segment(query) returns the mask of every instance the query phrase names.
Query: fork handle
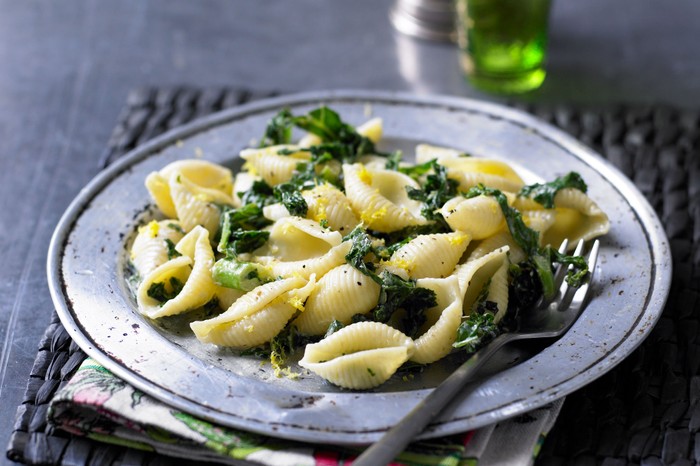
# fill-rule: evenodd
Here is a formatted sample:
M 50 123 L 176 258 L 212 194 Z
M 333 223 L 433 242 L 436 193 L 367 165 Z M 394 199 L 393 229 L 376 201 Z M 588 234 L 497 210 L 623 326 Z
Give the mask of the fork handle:
M 473 355 L 415 406 L 403 419 L 389 430 L 375 443 L 366 450 L 353 462 L 353 466 L 376 466 L 388 464 L 427 426 L 464 387 L 472 379 L 479 368 L 495 354 L 497 350 L 509 341 L 508 334 L 502 334 Z

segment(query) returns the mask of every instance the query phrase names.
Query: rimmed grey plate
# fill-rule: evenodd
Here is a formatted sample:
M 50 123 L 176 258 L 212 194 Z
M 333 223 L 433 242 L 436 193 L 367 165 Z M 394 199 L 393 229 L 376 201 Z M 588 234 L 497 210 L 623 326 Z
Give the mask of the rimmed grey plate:
M 569 136 L 527 114 L 493 104 L 451 97 L 421 96 L 385 92 L 339 91 L 295 95 L 262 101 L 211 116 L 171 132 L 139 148 L 95 178 L 70 205 L 56 229 L 49 251 L 48 271 L 51 293 L 64 326 L 83 350 L 120 377 L 149 394 L 177 408 L 224 425 L 285 438 L 322 443 L 365 444 L 375 440 L 402 417 L 455 366 L 450 359 L 406 380 L 399 377 L 373 391 L 355 392 L 338 389 L 309 374 L 296 380 L 275 377 L 259 360 L 199 343 L 187 330 L 187 316 L 153 323 L 138 313 L 126 282 L 127 245 L 138 224 L 156 216 L 143 183 L 147 174 L 177 159 L 200 157 L 238 168 L 237 153 L 261 135 L 269 118 L 284 106 L 299 114 L 324 103 L 337 110 L 349 123 L 358 124 L 373 116 L 383 117 L 386 147 L 410 150 L 418 142 L 452 146 L 479 156 L 499 158 L 516 166 L 529 180 L 550 179 L 574 169 L 588 182 L 590 196 L 609 214 L 612 229 L 604 239 L 591 302 L 576 325 L 565 336 L 523 363 L 481 378 L 469 395 L 455 401 L 429 428 L 424 438 L 469 430 L 536 408 L 574 391 L 610 370 L 640 344 L 659 317 L 669 290 L 671 271 L 670 249 L 657 216 L 633 184 L 599 156 Z

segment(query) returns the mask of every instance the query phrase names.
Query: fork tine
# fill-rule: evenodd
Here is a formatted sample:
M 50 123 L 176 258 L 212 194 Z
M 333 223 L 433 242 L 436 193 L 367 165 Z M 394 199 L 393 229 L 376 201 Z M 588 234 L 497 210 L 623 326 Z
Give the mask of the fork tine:
M 567 309 L 571 303 L 574 295 L 569 296 L 570 287 L 566 280 L 562 280 L 559 290 L 560 301 L 557 306 L 557 310 L 563 311 Z M 576 248 L 572 256 L 578 256 L 582 255 L 585 244 L 584 240 L 580 239 L 578 243 Z M 570 266 L 568 267 L 560 267 L 566 272 L 572 267 Z M 583 284 L 579 289 L 587 285 Z
M 559 289 L 563 282 L 566 275 L 567 269 L 563 264 L 557 264 L 553 279 L 554 285 L 554 289 Z M 568 249 L 569 240 L 566 237 L 562 242 L 558 250 L 560 254 L 565 254 Z
M 590 289 L 590 285 L 593 279 L 595 269 L 598 257 L 600 243 L 596 239 L 588 255 L 588 262 L 589 278 L 585 283 L 576 290 L 572 299 L 572 303 L 575 305 L 583 304 L 587 296 Z

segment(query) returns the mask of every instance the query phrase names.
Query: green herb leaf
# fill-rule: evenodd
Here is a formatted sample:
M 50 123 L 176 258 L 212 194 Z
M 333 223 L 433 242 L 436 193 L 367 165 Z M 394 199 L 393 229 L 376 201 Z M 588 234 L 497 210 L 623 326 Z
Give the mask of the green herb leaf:
M 458 328 L 456 340 L 453 344 L 453 347 L 462 349 L 469 353 L 474 352 L 486 343 L 497 336 L 499 332 L 498 326 L 494 323 L 494 314 L 490 312 L 479 313 L 473 312 L 463 320 Z
M 416 280 L 405 280 L 398 276 L 387 271 L 383 271 L 381 275 L 382 282 L 381 287 L 378 306 L 373 310 L 373 319 L 380 322 L 387 322 L 398 308 L 402 308 L 406 310 L 411 319 L 419 319 L 422 315 L 423 311 L 436 305 L 437 301 L 436 296 L 434 291 L 424 288 L 416 287 Z M 414 326 L 419 327 L 422 322 Z
M 421 214 L 427 219 L 439 222 L 444 227 L 445 231 L 450 231 L 449 227 L 442 216 L 438 211 L 446 202 L 457 194 L 457 188 L 459 184 L 456 180 L 447 177 L 447 168 L 439 164 L 433 160 L 429 164 L 434 173 L 427 175 L 426 180 L 422 188 L 413 188 L 407 187 L 408 198 L 419 201 L 424 204 L 421 210 Z
M 570 171 L 567 175 L 557 178 L 553 181 L 542 184 L 537 183 L 523 187 L 520 191 L 518 195 L 524 197 L 529 197 L 545 207 L 550 209 L 555 207 L 554 203 L 554 199 L 558 191 L 562 189 L 569 188 L 577 189 L 586 194 L 587 189 L 587 185 L 578 173 Z
M 173 242 L 173 241 L 166 237 L 165 241 L 167 248 L 167 254 L 168 260 L 181 256 L 181 254 L 176 250 L 175 246 L 176 246 Z
M 283 109 L 269 121 L 262 139 L 260 143 L 260 147 L 264 147 L 282 144 L 288 144 L 291 140 L 292 134 L 292 130 L 294 123 L 294 118 L 289 109 Z
M 181 291 L 184 285 L 180 280 L 175 277 L 170 277 L 168 283 L 164 282 L 153 282 L 147 291 L 147 295 L 157 301 L 162 305 L 177 296 Z
M 300 191 L 295 184 L 291 182 L 287 182 L 278 185 L 274 187 L 274 193 L 277 198 L 287 209 L 291 215 L 302 217 L 306 216 L 308 210 L 308 206 Z

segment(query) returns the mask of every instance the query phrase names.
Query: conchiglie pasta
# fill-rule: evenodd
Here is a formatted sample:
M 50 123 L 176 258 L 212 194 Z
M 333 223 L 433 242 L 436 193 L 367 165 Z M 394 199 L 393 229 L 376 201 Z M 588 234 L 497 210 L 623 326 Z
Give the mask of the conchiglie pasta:
M 309 151 L 301 151 L 298 146 L 284 145 L 278 145 L 257 149 L 246 149 L 240 152 L 240 156 L 245 160 L 251 174 L 260 176 L 265 182 L 272 186 L 289 181 L 298 164 L 307 161 L 310 157 Z M 285 151 L 290 153 L 282 155 L 278 152 Z
M 300 277 L 293 277 L 286 279 L 268 283 L 260 286 L 238 298 L 225 312 L 209 320 L 192 322 L 190 325 L 197 338 L 202 342 L 240 349 L 245 349 L 260 345 L 269 341 L 282 330 L 295 313 L 303 309 L 303 304 L 315 285 L 315 279 L 307 281 Z
M 445 357 L 452 349 L 452 345 L 455 340 L 462 316 L 462 295 L 457 277 L 453 276 L 443 279 L 421 279 L 416 282 L 418 287 L 430 289 L 436 293 L 437 305 L 425 311 L 426 321 L 420 330 L 420 336 L 414 339 L 415 351 L 410 360 L 422 364 L 429 364 Z
M 332 268 L 344 262 L 344 258 L 351 246 L 350 242 L 341 243 L 342 235 L 337 232 L 326 230 L 314 221 L 297 217 L 285 217 L 276 222 L 271 228 L 269 240 L 265 246 L 255 251 L 254 260 L 268 267 L 272 275 L 285 277 L 296 275 L 306 278 L 315 273 L 320 277 Z
M 410 278 L 443 278 L 451 274 L 468 246 L 470 241 L 470 236 L 462 232 L 420 235 L 408 242 L 393 253 L 387 265 L 404 268 Z
M 455 272 L 458 279 L 461 293 L 463 297 L 463 314 L 468 315 L 472 312 L 472 308 L 483 289 L 489 283 L 496 272 L 504 265 L 508 265 L 508 247 L 504 246 L 480 258 L 460 265 Z M 503 309 L 499 308 L 499 312 L 505 312 L 505 306 Z M 505 304 L 507 308 L 507 302 Z
M 359 215 L 362 222 L 370 228 L 382 232 L 396 231 L 408 226 L 428 224 L 428 222 L 420 213 L 422 204 L 409 198 L 405 187 L 419 188 L 418 184 L 411 178 L 399 172 L 388 170 L 370 170 L 361 164 L 347 164 L 343 166 L 346 194 L 353 208 Z
M 370 278 L 348 264 L 343 264 L 331 270 L 322 277 L 308 299 L 303 312 L 295 319 L 294 324 L 299 332 L 309 335 L 321 335 L 325 333 L 331 323 L 335 320 L 347 325 L 355 314 L 365 314 L 377 305 L 380 291 L 380 286 Z
M 171 175 L 169 182 L 170 192 L 177 216 L 185 231 L 189 231 L 198 225 L 203 226 L 214 237 L 219 228 L 221 206 L 227 205 L 232 206 L 234 202 L 229 195 L 217 190 L 204 188 L 194 183 L 182 174 L 176 172 Z
M 156 221 L 154 220 L 139 229 L 131 248 L 130 256 L 133 263 L 142 278 L 156 268 L 169 260 L 170 251 L 171 247 L 181 239 L 184 234 L 178 220 L 170 220 Z
M 387 381 L 413 354 L 415 345 L 411 339 L 399 331 L 385 324 L 377 322 L 359 322 L 343 328 L 314 344 L 307 345 L 300 365 L 336 385 L 351 389 L 367 389 L 375 387 Z
M 209 240 L 209 234 L 203 227 L 198 226 L 180 240 L 175 249 L 183 255 L 172 259 L 158 267 L 145 277 L 137 292 L 137 303 L 140 312 L 152 319 L 178 314 L 198 308 L 209 302 L 215 295 L 217 288 L 211 276 L 210 269 L 214 262 L 214 255 Z M 175 292 L 173 278 L 182 285 L 182 289 L 173 297 L 164 302 L 153 296 L 151 292 L 153 286 L 164 286 L 167 292 Z
M 522 178 L 515 172 L 511 166 L 504 162 L 491 159 L 476 157 L 445 157 L 438 159 L 438 163 L 453 171 L 460 171 L 466 173 L 481 173 L 495 176 L 506 179 L 516 184 L 519 188 L 525 185 Z
M 462 197 L 455 197 L 446 202 L 439 211 L 443 216 L 448 224 L 453 230 L 463 232 L 469 234 L 473 240 L 483 239 L 493 235 L 506 226 L 504 216 L 500 206 L 493 196 L 480 195 L 469 199 Z
M 200 188 L 217 191 L 230 197 L 233 180 L 231 171 L 220 165 L 203 160 L 191 159 L 172 162 L 158 172 L 153 172 L 148 175 L 145 183 L 153 200 L 164 215 L 170 218 L 177 218 L 177 213 L 170 190 L 170 180 L 173 174 L 179 174 Z

